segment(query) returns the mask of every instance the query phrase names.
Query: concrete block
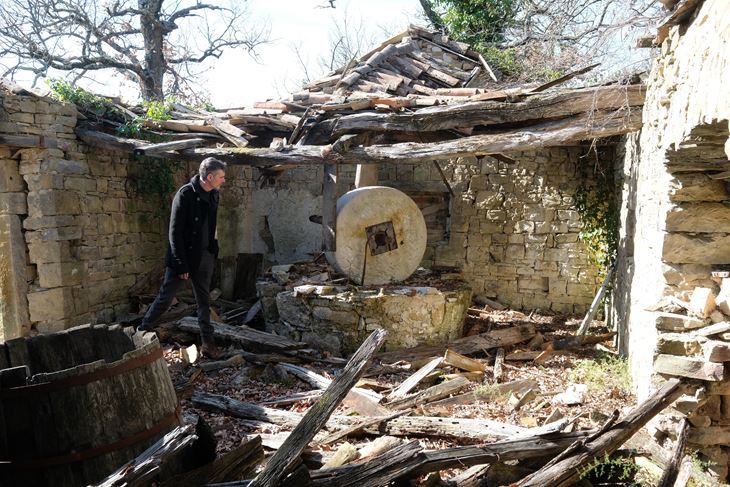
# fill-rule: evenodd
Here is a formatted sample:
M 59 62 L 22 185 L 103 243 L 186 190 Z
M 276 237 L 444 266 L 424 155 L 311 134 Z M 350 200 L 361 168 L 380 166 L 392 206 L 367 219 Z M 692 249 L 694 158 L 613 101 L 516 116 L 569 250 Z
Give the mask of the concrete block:
M 26 298 L 27 289 L 26 262 L 26 249 L 19 217 L 15 215 L 0 215 L 0 342 L 26 335 L 30 329 L 28 306 Z

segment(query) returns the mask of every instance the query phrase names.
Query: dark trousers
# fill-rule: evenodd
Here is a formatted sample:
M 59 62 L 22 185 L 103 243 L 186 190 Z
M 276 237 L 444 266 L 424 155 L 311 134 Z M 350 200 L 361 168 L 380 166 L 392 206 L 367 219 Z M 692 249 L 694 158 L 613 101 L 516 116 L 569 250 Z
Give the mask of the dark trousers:
M 197 306 L 198 323 L 200 328 L 201 337 L 204 342 L 212 340 L 213 328 L 210 322 L 210 286 L 214 268 L 215 258 L 213 254 L 204 251 L 202 256 L 200 265 L 196 272 L 191 272 L 188 280 L 192 283 L 193 290 Z M 146 330 L 151 330 L 154 324 L 162 314 L 168 310 L 176 294 L 187 281 L 180 278 L 172 268 L 166 267 L 164 280 L 157 296 L 147 311 L 139 328 Z

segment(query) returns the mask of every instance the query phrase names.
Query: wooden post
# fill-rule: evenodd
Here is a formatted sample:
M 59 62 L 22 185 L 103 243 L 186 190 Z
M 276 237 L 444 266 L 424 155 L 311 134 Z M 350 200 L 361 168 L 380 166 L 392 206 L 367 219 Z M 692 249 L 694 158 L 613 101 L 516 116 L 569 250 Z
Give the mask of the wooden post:
M 338 164 L 324 164 L 323 198 L 322 196 L 322 223 L 323 251 L 336 251 L 336 228 L 337 182 Z

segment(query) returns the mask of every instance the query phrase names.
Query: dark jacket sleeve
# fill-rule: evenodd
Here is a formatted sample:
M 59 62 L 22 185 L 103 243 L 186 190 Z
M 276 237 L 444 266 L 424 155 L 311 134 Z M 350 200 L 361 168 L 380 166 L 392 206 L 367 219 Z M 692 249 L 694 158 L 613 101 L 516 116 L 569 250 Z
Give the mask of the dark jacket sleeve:
M 178 275 L 190 272 L 189 265 L 186 261 L 185 236 L 185 213 L 186 211 L 185 198 L 182 190 L 176 193 L 172 203 L 168 236 L 172 258 L 172 267 Z

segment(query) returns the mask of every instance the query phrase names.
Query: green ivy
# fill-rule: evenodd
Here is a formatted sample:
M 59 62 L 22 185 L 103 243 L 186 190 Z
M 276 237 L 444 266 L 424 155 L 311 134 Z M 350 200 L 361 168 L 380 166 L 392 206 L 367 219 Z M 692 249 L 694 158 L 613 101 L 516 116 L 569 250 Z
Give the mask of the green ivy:
M 163 101 L 143 101 L 143 107 L 145 110 L 145 114 L 128 121 L 117 128 L 118 134 L 125 137 L 136 138 L 141 137 L 144 132 L 145 123 L 149 121 L 162 121 L 171 119 L 172 115 L 173 105 L 176 99 L 169 97 Z M 149 135 L 142 137 L 146 140 L 157 142 L 161 142 L 160 137 L 151 137 Z
M 91 113 L 99 117 L 105 115 L 106 113 L 116 111 L 109 99 L 89 92 L 82 88 L 74 85 L 65 80 L 58 78 L 51 78 L 46 81 L 51 91 L 51 96 L 57 100 L 74 104 L 78 107 L 86 112 Z
M 615 259 L 618 247 L 619 235 L 619 211 L 611 157 L 605 157 L 605 154 L 600 155 L 595 148 L 591 154 L 596 156 L 592 166 L 587 159 L 578 163 L 578 186 L 574 195 L 575 206 L 581 216 L 583 226 L 578 237 L 585 243 L 589 250 L 594 264 L 601 267 L 601 275 L 605 273 Z
M 135 163 L 128 176 L 134 188 L 138 193 L 146 195 L 158 195 L 162 201 L 166 203 L 166 199 L 176 188 L 174 177 L 174 170 L 179 169 L 179 163 L 172 163 L 163 159 L 149 157 L 147 156 L 136 156 L 133 161 Z

